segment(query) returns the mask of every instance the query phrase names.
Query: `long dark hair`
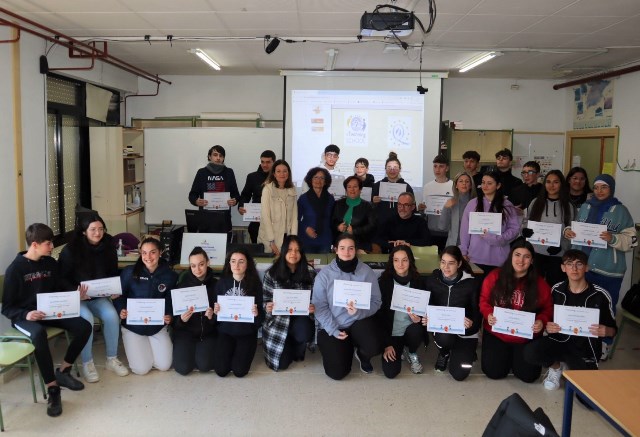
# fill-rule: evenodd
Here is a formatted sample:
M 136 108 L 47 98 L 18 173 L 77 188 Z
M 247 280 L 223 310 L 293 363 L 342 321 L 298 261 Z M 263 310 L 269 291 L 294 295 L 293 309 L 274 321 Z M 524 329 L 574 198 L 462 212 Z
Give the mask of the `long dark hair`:
M 280 255 L 268 270 L 268 274 L 276 281 L 280 283 L 287 284 L 300 283 L 311 286 L 313 283 L 313 278 L 308 269 L 308 262 L 300 239 L 295 235 L 288 235 L 284 237 L 280 252 Z M 289 249 L 290 243 L 296 243 L 299 249 L 301 258 L 292 274 L 287 263 L 285 257 Z
M 230 252 L 226 255 L 225 262 L 221 275 L 222 278 L 232 277 L 233 274 L 230 268 L 230 260 L 232 255 L 237 254 L 241 254 L 246 258 L 247 266 L 243 280 L 246 283 L 244 288 L 248 296 L 256 296 L 262 293 L 262 288 L 261 283 L 254 260 L 250 253 L 244 247 L 240 247 Z
M 503 224 L 510 213 L 508 209 L 504 207 L 504 194 L 500 176 L 497 171 L 490 171 L 483 174 L 483 177 L 491 177 L 499 186 L 490 205 L 488 212 L 501 213 Z M 477 192 L 477 199 L 476 212 L 485 212 L 483 203 L 484 193 L 481 188 Z
M 410 281 L 414 281 L 420 278 L 420 274 L 417 269 L 414 255 L 410 247 L 406 245 L 399 245 L 392 248 L 389 254 L 389 257 L 385 269 L 381 275 L 381 279 L 392 279 L 395 273 L 395 270 L 393 264 L 393 258 L 396 253 L 402 251 L 406 253 L 409 259 L 409 267 L 408 276 Z
M 85 234 L 92 222 L 100 222 L 104 229 L 104 235 L 97 246 L 104 246 L 105 250 L 111 250 L 115 253 L 116 249 L 113 243 L 113 239 L 111 235 L 107 234 L 107 228 L 103 219 L 96 213 L 91 213 L 80 217 L 76 225 L 69 243 L 67 246 L 73 257 L 75 264 L 75 268 L 87 271 L 94 270 L 92 266 L 94 259 L 90 254 L 89 244 Z
M 452 256 L 457 262 L 462 264 L 459 269 L 472 275 L 472 270 L 467 260 L 464 258 L 460 249 L 458 246 L 453 246 L 448 246 L 444 248 L 439 258 L 442 259 L 442 256 L 446 254 Z
M 537 270 L 533 264 L 533 258 L 535 251 L 531 243 L 521 239 L 514 242 L 508 257 L 500 269 L 495 286 L 491 293 L 490 301 L 492 305 L 507 307 L 512 301 L 517 284 L 523 281 L 522 285 L 524 293 L 524 302 L 522 310 L 527 311 L 533 311 L 537 308 L 538 294 L 538 290 L 537 281 L 538 277 Z M 532 262 L 526 274 L 523 278 L 516 278 L 513 266 L 513 255 L 516 249 L 527 249 L 531 254 L 532 258 Z
M 542 214 L 546 207 L 547 194 L 546 185 L 547 180 L 550 175 L 554 175 L 559 178 L 560 184 L 559 199 L 564 225 L 569 227 L 571 220 L 571 212 L 572 206 L 570 202 L 568 185 L 566 183 L 564 176 L 560 170 L 551 170 L 545 175 L 542 186 L 535 200 L 535 202 L 529 213 L 529 219 L 533 221 L 541 221 Z
M 142 240 L 139 247 L 141 251 L 143 245 L 147 244 L 151 244 L 155 246 L 158 251 L 162 254 L 164 247 L 163 243 L 156 237 L 152 236 L 148 236 Z M 144 268 L 145 267 L 141 255 L 134 265 L 133 271 L 133 275 L 134 279 L 139 280 Z M 159 258 L 159 265 L 163 262 L 162 258 Z
M 291 188 L 294 186 L 292 180 L 292 174 L 290 166 L 285 160 L 281 159 L 275 161 L 263 185 L 267 185 L 272 182 L 276 188 L 279 188 L 278 184 L 275 177 L 275 171 L 277 166 L 283 165 L 287 168 L 288 172 L 288 177 L 285 183 L 284 188 Z
M 590 184 L 587 172 L 584 168 L 580 167 L 574 167 L 569 170 L 569 171 L 566 177 L 567 184 L 573 175 L 574 176 L 577 173 L 581 173 L 585 176 L 584 194 L 588 194 L 593 192 Z

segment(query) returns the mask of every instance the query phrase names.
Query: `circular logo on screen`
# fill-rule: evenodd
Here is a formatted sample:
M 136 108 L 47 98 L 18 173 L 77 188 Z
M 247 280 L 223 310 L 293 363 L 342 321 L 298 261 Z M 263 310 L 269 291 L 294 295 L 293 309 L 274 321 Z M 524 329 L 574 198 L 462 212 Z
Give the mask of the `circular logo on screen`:
M 408 124 L 405 120 L 401 119 L 395 119 L 389 122 L 389 130 L 388 134 L 389 140 L 389 147 L 410 147 L 410 128 Z
M 354 115 L 348 118 L 348 123 L 349 127 L 352 131 L 363 132 L 366 128 L 366 120 L 362 117 L 358 115 Z

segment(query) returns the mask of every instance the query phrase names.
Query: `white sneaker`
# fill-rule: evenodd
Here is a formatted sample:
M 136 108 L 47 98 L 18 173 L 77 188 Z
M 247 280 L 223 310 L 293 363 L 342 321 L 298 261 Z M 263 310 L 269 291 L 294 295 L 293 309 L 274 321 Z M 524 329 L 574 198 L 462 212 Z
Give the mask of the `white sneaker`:
M 83 377 L 87 383 L 94 383 L 99 381 L 99 376 L 93 361 L 83 364 L 81 372 Z
M 410 365 L 412 373 L 416 374 L 420 374 L 423 370 L 423 366 L 420 362 L 417 353 L 410 353 L 406 347 L 403 351 L 403 357 Z
M 127 367 L 120 362 L 117 357 L 107 358 L 105 368 L 115 373 L 119 376 L 123 377 L 128 375 L 129 371 Z
M 550 390 L 557 390 L 560 386 L 560 381 L 562 374 L 563 369 L 562 366 L 560 368 L 556 369 L 549 367 L 548 371 L 543 382 L 545 389 Z
M 600 361 L 606 361 L 608 358 L 609 357 L 610 345 L 604 342 L 602 342 L 602 351 L 600 359 Z

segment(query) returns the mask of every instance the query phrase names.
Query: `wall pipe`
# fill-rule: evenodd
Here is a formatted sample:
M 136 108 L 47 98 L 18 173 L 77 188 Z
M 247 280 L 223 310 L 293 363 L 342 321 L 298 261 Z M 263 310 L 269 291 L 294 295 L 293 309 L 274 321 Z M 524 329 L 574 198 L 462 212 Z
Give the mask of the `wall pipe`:
M 0 8 L 0 12 L 15 18 L 21 21 L 53 35 L 51 36 L 17 23 L 13 23 L 6 20 L 2 20 L 6 24 L 44 39 L 50 42 L 72 49 L 88 56 L 99 58 L 104 62 L 142 78 L 156 83 L 163 82 L 171 85 L 171 82 L 161 78 L 126 62 L 103 51 L 33 21 L 16 14 L 4 8 Z
M 629 67 L 623 69 L 611 71 L 587 77 L 559 84 L 554 85 L 552 89 L 557 90 L 564 88 L 585 83 L 596 81 L 609 78 L 623 75 L 635 72 L 640 71 L 640 64 L 635 66 Z
M 159 92 L 159 90 L 160 82 L 156 82 L 157 88 L 156 87 L 156 92 L 153 94 L 131 94 L 124 97 L 124 114 L 125 126 L 127 123 L 127 100 L 128 98 L 137 97 L 145 97 L 158 96 Z
M 18 42 L 20 39 L 20 34 L 21 36 L 20 30 L 19 28 L 15 30 L 17 30 L 17 34 L 16 38 L 7 40 L 0 40 L 0 43 L 11 43 Z M 2 19 L 0 19 L 0 25 L 6 25 L 12 27 L 10 23 Z

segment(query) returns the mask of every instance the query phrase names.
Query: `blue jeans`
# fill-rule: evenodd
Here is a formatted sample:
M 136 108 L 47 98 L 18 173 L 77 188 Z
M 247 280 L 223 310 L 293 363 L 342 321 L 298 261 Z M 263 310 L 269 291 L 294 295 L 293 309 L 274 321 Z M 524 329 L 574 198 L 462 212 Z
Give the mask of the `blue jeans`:
M 119 337 L 120 319 L 112 303 L 110 298 L 106 297 L 96 298 L 81 301 L 80 316 L 91 324 L 92 328 L 94 323 L 94 315 L 98 317 L 103 323 L 103 332 L 106 348 L 106 357 L 108 358 L 117 356 Z M 93 340 L 93 328 L 90 337 L 81 353 L 82 362 L 86 363 L 93 360 L 92 350 Z

